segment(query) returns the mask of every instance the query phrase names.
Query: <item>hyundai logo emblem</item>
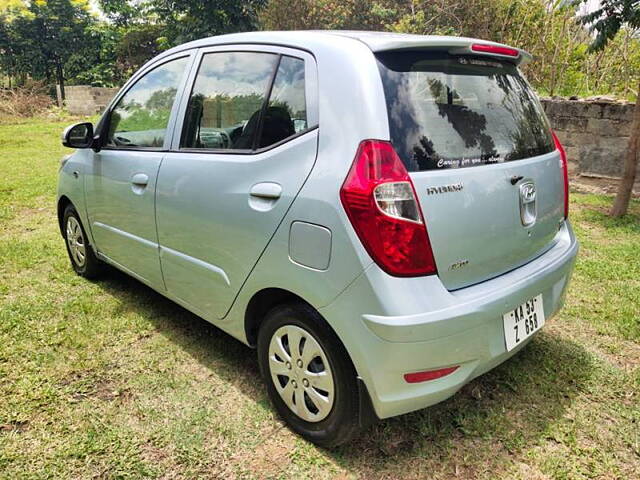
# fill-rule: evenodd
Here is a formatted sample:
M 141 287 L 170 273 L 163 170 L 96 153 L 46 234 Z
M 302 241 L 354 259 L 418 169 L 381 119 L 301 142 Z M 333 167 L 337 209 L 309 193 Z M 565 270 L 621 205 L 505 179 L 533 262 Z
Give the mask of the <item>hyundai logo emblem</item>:
M 532 180 L 528 180 L 519 185 L 520 213 L 522 226 L 529 227 L 535 224 L 537 215 L 536 200 L 536 189 L 535 184 Z

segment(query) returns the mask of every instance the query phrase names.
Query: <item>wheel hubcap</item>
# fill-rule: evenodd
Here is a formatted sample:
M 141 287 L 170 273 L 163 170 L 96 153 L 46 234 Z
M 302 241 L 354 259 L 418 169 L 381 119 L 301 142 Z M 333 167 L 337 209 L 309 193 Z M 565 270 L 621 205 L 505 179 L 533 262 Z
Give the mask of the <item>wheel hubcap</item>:
M 269 366 L 272 380 L 280 396 L 291 411 L 304 420 L 311 422 L 319 422 L 328 416 L 333 406 L 334 400 L 334 382 L 331 370 L 325 353 L 313 336 L 303 329 L 293 325 L 286 325 L 277 329 L 272 337 L 269 346 Z
M 86 248 L 82 230 L 78 221 L 75 217 L 71 216 L 67 219 L 66 232 L 66 239 L 72 259 L 77 266 L 80 267 L 84 266 L 86 258 Z

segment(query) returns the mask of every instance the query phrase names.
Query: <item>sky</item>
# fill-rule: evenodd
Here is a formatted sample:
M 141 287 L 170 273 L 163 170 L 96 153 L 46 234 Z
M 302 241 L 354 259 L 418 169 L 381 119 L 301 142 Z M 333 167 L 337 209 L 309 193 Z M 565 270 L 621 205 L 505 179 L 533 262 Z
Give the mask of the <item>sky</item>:
M 597 9 L 600 5 L 600 1 L 598 0 L 590 0 L 584 4 L 580 7 L 580 12 L 583 14 L 591 12 Z

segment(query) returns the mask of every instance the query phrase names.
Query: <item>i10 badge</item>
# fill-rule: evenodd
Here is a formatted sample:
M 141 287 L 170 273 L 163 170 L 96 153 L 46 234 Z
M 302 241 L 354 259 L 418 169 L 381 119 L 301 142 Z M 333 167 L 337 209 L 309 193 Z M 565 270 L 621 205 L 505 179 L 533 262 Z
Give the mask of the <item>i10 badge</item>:
M 529 337 L 543 326 L 545 322 L 542 294 L 540 294 L 522 304 L 513 310 L 503 315 L 504 332 L 507 351 L 510 351 Z

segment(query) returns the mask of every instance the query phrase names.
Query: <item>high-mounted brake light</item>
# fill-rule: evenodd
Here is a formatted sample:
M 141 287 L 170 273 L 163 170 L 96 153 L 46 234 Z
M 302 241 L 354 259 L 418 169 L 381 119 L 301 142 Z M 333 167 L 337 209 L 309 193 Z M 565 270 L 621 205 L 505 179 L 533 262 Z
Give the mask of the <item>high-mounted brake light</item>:
M 564 196 L 564 218 L 567 219 L 569 210 L 569 191 L 568 168 L 568 162 L 566 152 L 554 131 L 552 134 L 556 149 L 560 152 L 560 168 L 563 176 Z
M 405 374 L 404 378 L 407 383 L 418 383 L 426 381 L 434 380 L 448 375 L 456 371 L 460 366 L 454 366 L 440 369 Z
M 477 52 L 507 56 L 514 57 L 518 57 L 520 53 L 517 49 L 506 47 L 494 45 L 486 44 L 472 44 L 471 49 L 472 51 Z
M 354 161 L 340 192 L 341 201 L 350 220 L 358 236 L 372 258 L 384 271 L 395 276 L 418 276 L 436 273 L 436 267 L 426 228 L 412 182 L 406 169 L 390 143 L 386 141 L 374 140 L 365 140 L 360 144 Z

